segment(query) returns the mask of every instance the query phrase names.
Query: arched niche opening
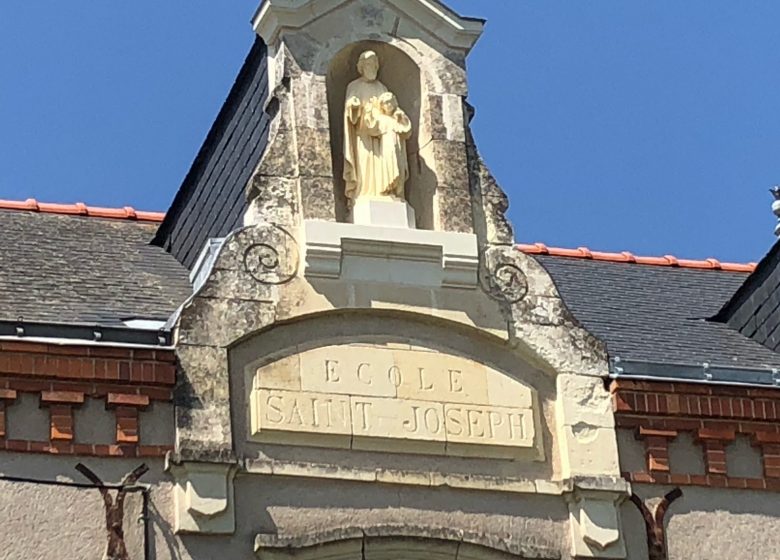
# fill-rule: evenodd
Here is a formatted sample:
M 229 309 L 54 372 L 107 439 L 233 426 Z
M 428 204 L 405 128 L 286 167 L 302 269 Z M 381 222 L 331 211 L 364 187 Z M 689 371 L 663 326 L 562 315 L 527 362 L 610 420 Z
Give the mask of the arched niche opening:
M 406 187 L 407 200 L 415 210 L 418 229 L 434 229 L 433 208 L 433 199 L 435 192 L 435 176 L 419 155 L 423 137 L 422 108 L 422 85 L 420 68 L 406 53 L 387 43 L 376 41 L 361 41 L 344 47 L 330 62 L 327 75 L 327 90 L 332 161 L 334 173 L 334 181 L 337 221 L 349 223 L 349 213 L 345 192 L 345 183 L 343 178 L 344 162 L 344 111 L 347 84 L 359 77 L 357 70 L 357 62 L 362 51 L 371 50 L 377 53 L 380 61 L 379 80 L 396 95 L 400 106 L 407 114 L 412 122 L 413 133 L 407 144 L 410 174 Z

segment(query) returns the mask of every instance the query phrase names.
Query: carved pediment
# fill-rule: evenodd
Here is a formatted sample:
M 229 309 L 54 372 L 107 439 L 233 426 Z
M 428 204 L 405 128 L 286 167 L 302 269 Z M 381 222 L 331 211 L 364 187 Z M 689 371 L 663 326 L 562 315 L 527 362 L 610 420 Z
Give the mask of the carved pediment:
M 435 0 L 383 0 L 384 4 L 391 6 L 447 43 L 452 48 L 470 50 L 479 38 L 485 25 L 483 20 L 462 17 Z M 304 27 L 313 21 L 336 10 L 342 5 L 351 3 L 351 0 L 265 0 L 252 22 L 255 30 L 268 44 L 272 43 L 283 29 L 296 29 Z

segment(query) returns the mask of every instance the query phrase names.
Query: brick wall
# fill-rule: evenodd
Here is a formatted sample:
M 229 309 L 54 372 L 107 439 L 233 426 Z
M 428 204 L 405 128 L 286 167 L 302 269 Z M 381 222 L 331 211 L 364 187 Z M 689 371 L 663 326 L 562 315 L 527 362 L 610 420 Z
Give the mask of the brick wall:
M 645 444 L 645 471 L 623 473 L 630 481 L 644 483 L 780 490 L 780 390 L 698 384 L 649 382 L 619 379 L 610 384 L 617 427 L 635 430 L 635 436 Z M 760 451 L 763 464 L 763 477 L 749 478 L 730 476 L 727 468 L 726 449 L 738 435 L 744 435 Z M 701 450 L 705 466 L 705 474 L 676 473 L 669 461 L 669 444 L 682 433 L 690 433 Z
M 104 456 L 143 457 L 163 456 L 171 447 L 166 445 L 144 445 L 140 438 L 139 413 L 154 401 L 171 402 L 176 373 L 174 351 L 162 349 L 143 349 L 102 346 L 59 345 L 14 341 L 0 343 L 0 450 L 23 452 Z M 21 393 L 31 393 L 39 398 L 40 407 L 48 410 L 49 422 L 49 442 L 7 439 L 6 411 Z M 106 410 L 112 411 L 116 426 L 115 444 L 80 442 L 74 429 L 73 411 L 84 404 L 86 398 L 100 399 L 104 401 Z

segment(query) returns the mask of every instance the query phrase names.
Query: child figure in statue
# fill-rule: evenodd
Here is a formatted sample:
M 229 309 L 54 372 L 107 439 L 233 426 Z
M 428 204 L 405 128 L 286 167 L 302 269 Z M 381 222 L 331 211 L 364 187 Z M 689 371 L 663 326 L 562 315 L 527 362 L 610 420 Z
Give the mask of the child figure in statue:
M 398 104 L 397 98 L 392 92 L 388 91 L 373 99 L 372 108 L 367 115 L 366 127 L 380 136 L 382 157 L 381 182 L 385 189 L 380 194 L 399 200 L 405 200 L 404 186 L 409 177 L 406 143 L 411 135 L 412 128 L 411 121 Z

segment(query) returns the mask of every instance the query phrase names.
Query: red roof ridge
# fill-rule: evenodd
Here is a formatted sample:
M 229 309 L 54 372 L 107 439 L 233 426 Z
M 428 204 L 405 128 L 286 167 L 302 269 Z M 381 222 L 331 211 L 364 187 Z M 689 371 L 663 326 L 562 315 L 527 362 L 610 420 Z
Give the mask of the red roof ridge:
M 629 263 L 680 268 L 752 273 L 757 268 L 757 263 L 735 263 L 721 262 L 713 257 L 702 260 L 680 259 L 672 255 L 666 255 L 662 257 L 652 256 L 636 256 L 626 251 L 618 253 L 595 251 L 583 246 L 576 249 L 549 247 L 541 242 L 532 244 L 516 244 L 517 249 L 529 255 L 537 254 L 602 261 Z M 82 202 L 71 204 L 49 203 L 39 202 L 35 199 L 31 198 L 24 201 L 0 200 L 0 210 L 14 210 L 67 215 L 161 223 L 165 217 L 165 212 L 138 211 L 128 205 L 122 208 L 112 208 L 89 206 Z
M 549 247 L 542 243 L 518 244 L 517 248 L 524 253 L 532 255 L 546 255 L 604 261 L 691 269 L 712 270 L 718 270 L 732 272 L 746 272 L 751 273 L 756 269 L 757 263 L 732 263 L 722 262 L 713 258 L 702 260 L 681 259 L 671 255 L 666 255 L 661 257 L 645 256 L 636 256 L 629 252 L 617 253 L 594 251 L 586 247 L 582 247 L 575 249 Z
M 165 218 L 165 213 L 143 211 L 139 211 L 129 206 L 121 208 L 109 208 L 90 206 L 80 202 L 73 204 L 45 203 L 32 198 L 23 201 L 0 200 L 0 210 L 16 210 L 65 215 L 72 215 L 101 218 L 129 220 L 160 223 Z

